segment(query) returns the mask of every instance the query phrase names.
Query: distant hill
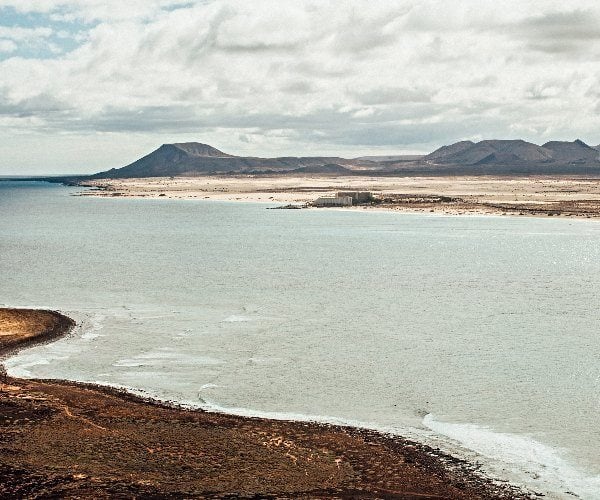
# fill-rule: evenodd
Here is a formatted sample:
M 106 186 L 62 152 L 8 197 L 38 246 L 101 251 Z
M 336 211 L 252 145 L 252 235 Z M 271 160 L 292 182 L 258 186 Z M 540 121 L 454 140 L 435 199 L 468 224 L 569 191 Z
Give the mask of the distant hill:
M 522 140 L 484 140 L 479 142 L 463 141 L 444 146 L 425 156 L 413 155 L 395 155 L 364 157 L 349 159 L 338 157 L 283 157 L 273 158 L 245 157 L 228 154 L 208 145 L 194 142 L 186 143 L 164 144 L 151 153 L 124 167 L 85 177 L 89 179 L 182 176 L 195 176 L 213 174 L 247 174 L 252 175 L 273 174 L 384 175 L 559 175 L 567 174 L 600 175 L 600 147 L 591 147 L 579 140 L 571 142 L 561 141 L 551 141 L 541 146 Z

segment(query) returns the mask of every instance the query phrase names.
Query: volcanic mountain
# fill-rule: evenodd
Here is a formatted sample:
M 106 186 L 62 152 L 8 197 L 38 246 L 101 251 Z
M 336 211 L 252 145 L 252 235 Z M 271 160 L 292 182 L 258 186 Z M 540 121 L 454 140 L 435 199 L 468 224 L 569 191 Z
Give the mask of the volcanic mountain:
M 177 143 L 163 145 L 156 150 L 140 159 L 124 167 L 95 174 L 91 178 L 127 178 L 177 176 L 193 176 L 207 174 L 234 173 L 247 173 L 251 174 L 270 173 L 283 173 L 290 172 L 307 173 L 340 174 L 348 170 L 345 166 L 370 169 L 377 169 L 377 163 L 365 160 L 351 160 L 335 157 L 287 157 L 271 158 L 243 157 L 227 154 L 209 145 L 198 143 Z
M 539 175 L 548 174 L 573 174 L 600 173 L 600 166 L 599 151 L 578 140 L 572 142 L 560 141 L 552 141 L 541 146 L 521 140 L 485 140 L 480 142 L 464 141 L 442 147 L 430 154 L 423 157 L 422 162 L 428 165 L 431 170 L 450 172 L 457 174 L 495 174 L 522 175 L 535 174 Z
M 463 141 L 442 147 L 425 156 L 411 156 L 363 157 L 352 159 L 337 157 L 281 157 L 273 158 L 245 157 L 228 154 L 208 145 L 194 142 L 186 143 L 165 144 L 146 156 L 124 167 L 99 173 L 86 178 L 128 178 L 182 176 L 195 176 L 213 174 L 317 174 L 337 176 L 365 174 L 372 175 L 563 175 L 571 174 L 584 175 L 600 175 L 600 151 L 578 140 L 572 142 L 552 141 L 541 146 L 522 140 L 484 140 L 479 142 Z

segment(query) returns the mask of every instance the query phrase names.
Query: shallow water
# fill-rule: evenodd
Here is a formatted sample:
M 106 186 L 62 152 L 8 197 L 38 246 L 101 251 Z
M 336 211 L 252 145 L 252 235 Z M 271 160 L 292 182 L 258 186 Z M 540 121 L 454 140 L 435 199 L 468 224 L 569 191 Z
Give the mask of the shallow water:
M 104 199 L 71 196 L 79 189 L 39 183 L 0 182 L 0 301 L 8 305 L 52 307 L 73 315 L 84 325 L 67 339 L 25 351 L 6 363 L 13 375 L 76 379 L 138 388 L 160 397 L 206 407 L 233 409 L 239 413 L 280 414 L 338 419 L 432 439 L 440 438 L 445 446 L 488 464 L 490 470 L 558 495 L 570 490 L 586 498 L 600 498 L 600 435 L 597 424 L 600 406 L 600 349 L 597 304 L 600 288 L 600 222 L 583 220 L 498 217 L 452 217 L 374 212 L 266 210 L 265 205 L 199 201 Z M 469 455 L 458 443 L 482 455 Z

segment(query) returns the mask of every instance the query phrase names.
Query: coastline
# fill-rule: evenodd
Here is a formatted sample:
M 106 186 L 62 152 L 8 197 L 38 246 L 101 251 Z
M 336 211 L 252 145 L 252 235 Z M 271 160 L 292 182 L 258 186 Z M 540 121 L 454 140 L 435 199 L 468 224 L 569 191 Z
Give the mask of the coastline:
M 418 443 L 364 429 L 324 424 L 246 417 L 188 409 L 138 396 L 118 389 L 74 382 L 51 380 L 22 380 L 8 377 L 0 390 L 1 424 L 6 436 L 0 448 L 0 468 L 6 480 L 0 487 L 0 496 L 60 495 L 65 496 L 125 494 L 129 495 L 244 496 L 346 497 L 429 498 L 530 498 L 527 494 L 509 485 L 493 481 L 478 473 L 476 466 Z M 59 325 L 17 342 L 5 343 L 0 334 L 0 354 L 2 358 L 34 343 L 49 341 L 69 333 L 75 322 L 60 313 L 45 311 L 49 315 L 60 318 Z M 0 309 L 0 319 L 3 314 L 30 315 L 33 310 Z
M 600 178 L 555 176 L 459 177 L 378 177 L 367 176 L 337 177 L 320 175 L 302 176 L 271 176 L 213 175 L 198 177 L 107 179 L 78 182 L 79 186 L 91 188 L 79 194 L 80 196 L 188 200 L 201 200 L 279 204 L 285 206 L 307 207 L 320 196 L 332 196 L 341 191 L 370 191 L 382 201 L 375 204 L 365 204 L 341 208 L 343 210 L 372 210 L 408 213 L 429 213 L 451 215 L 506 215 L 528 217 L 600 218 Z

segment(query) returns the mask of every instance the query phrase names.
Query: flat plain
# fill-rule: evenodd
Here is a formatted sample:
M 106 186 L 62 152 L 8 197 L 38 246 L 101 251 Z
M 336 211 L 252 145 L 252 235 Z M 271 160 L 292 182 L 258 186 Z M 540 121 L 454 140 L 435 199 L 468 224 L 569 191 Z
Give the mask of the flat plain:
M 86 196 L 111 196 L 178 199 L 199 199 L 305 205 L 309 204 L 321 196 L 330 196 L 341 191 L 370 191 L 379 199 L 380 203 L 361 206 L 353 209 L 380 209 L 413 212 L 430 212 L 452 214 L 503 214 L 540 216 L 595 217 L 600 216 L 600 178 L 576 176 L 571 177 L 559 176 L 506 177 L 488 176 L 452 177 L 445 176 L 425 177 L 349 176 L 344 177 L 317 175 L 296 176 L 286 175 L 263 176 L 222 175 L 190 177 L 118 179 L 107 179 L 83 181 L 80 185 L 97 188 L 80 193 Z

